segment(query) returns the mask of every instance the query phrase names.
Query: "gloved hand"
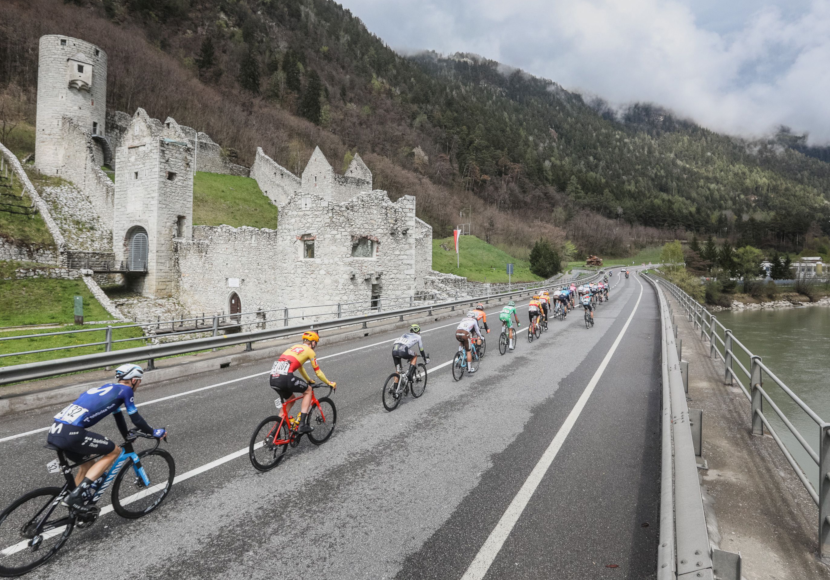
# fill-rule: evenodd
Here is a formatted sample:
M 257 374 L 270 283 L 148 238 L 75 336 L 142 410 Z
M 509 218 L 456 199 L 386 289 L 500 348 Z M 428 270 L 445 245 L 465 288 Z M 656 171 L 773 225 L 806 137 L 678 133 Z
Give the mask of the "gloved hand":
M 329 385 L 332 389 L 336 389 L 337 383 L 335 382 L 330 382 Z
M 166 430 L 162 428 L 158 428 L 160 429 L 154 429 L 153 433 L 153 437 L 159 439 L 165 439 L 166 437 Z
M 425 360 L 425 364 L 429 364 L 430 362 L 430 358 L 427 357 Z
M 489 334 L 490 333 L 490 329 L 488 329 L 485 331 Z

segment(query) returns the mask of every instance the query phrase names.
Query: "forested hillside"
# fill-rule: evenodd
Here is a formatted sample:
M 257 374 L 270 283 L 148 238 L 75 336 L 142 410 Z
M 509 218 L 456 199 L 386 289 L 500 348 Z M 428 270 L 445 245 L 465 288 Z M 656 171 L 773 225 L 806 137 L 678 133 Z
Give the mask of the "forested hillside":
M 108 108 L 132 112 L 141 105 L 154 117 L 169 117 L 208 133 L 240 162 L 250 164 L 258 145 L 281 164 L 298 173 L 318 143 L 339 172 L 357 150 L 375 173 L 375 185 L 396 197 L 409 194 L 418 197 L 418 215 L 435 227 L 435 237 L 449 236 L 461 209 L 472 208 L 473 233 L 488 241 L 525 252 L 537 238 L 547 237 L 562 248 L 567 238 L 583 253 L 619 254 L 694 230 L 789 249 L 818 227 L 830 228 L 830 165 L 783 145 L 777 137 L 755 143 L 713 133 L 650 105 L 636 105 L 619 115 L 598 99 L 589 102 L 555 84 L 471 55 L 445 58 L 429 53 L 404 59 L 366 30 L 358 17 L 328 0 L 6 0 L 0 4 L 0 91 L 26 102 L 21 114 L 33 122 L 37 69 L 37 41 L 42 34 L 59 33 L 78 37 L 102 46 L 109 56 Z

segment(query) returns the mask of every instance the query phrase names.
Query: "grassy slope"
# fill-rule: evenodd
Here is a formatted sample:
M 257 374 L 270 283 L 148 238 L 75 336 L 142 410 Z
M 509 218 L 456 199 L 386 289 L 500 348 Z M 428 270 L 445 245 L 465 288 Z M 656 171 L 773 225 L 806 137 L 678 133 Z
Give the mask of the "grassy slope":
M 622 266 L 629 266 L 633 264 L 638 265 L 644 263 L 648 264 L 649 262 L 653 264 L 659 262 L 662 247 L 657 246 L 641 249 L 635 256 L 628 258 L 603 259 L 603 267 Z M 586 263 L 583 259 L 582 261 L 574 261 L 568 263 L 568 268 L 581 267 L 585 267 Z
M 215 226 L 226 224 L 235 227 L 246 226 L 276 229 L 278 221 L 278 208 L 262 193 L 255 179 L 201 172 L 197 172 L 194 181 L 194 200 L 193 221 L 195 225 L 204 225 Z
M 9 280 L 0 280 L 0 303 L 3 307 L 0 311 L 0 327 L 58 323 L 69 324 L 74 323 L 74 295 L 82 296 L 84 301 L 84 316 L 86 320 L 95 321 L 111 320 L 111 317 L 92 295 L 84 283 L 79 280 L 60 280 L 39 278 L 41 279 Z
M 433 240 L 433 269 L 437 271 L 467 277 L 470 281 L 485 282 L 507 282 L 506 263 L 514 263 L 514 273 L 510 280 L 514 282 L 523 282 L 534 281 L 542 279 L 530 272 L 528 262 L 519 260 L 499 249 L 474 236 L 462 236 L 460 240 L 460 269 L 456 267 L 456 256 L 452 237 Z M 440 244 L 444 245 L 450 249 L 445 251 Z

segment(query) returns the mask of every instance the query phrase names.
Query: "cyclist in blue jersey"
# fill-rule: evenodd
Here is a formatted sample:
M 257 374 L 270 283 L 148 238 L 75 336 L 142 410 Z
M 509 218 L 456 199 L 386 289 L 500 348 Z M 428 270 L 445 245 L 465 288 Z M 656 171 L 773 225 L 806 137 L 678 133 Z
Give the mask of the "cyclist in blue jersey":
M 133 424 L 141 431 L 160 439 L 166 437 L 165 429 L 154 429 L 138 414 L 134 401 L 134 394 L 143 379 L 143 370 L 136 364 L 124 364 L 115 371 L 117 383 L 109 383 L 99 387 L 90 389 L 54 417 L 54 422 L 46 441 L 62 450 L 68 459 L 81 464 L 75 478 L 76 487 L 64 500 L 64 505 L 82 513 L 86 508 L 82 505 L 89 497 L 89 486 L 104 473 L 121 454 L 121 448 L 106 437 L 87 430 L 108 415 L 112 415 L 120 432 L 126 437 L 128 433 L 127 425 L 121 410 L 122 405 L 126 408 Z M 97 459 L 85 461 L 89 457 L 98 455 Z

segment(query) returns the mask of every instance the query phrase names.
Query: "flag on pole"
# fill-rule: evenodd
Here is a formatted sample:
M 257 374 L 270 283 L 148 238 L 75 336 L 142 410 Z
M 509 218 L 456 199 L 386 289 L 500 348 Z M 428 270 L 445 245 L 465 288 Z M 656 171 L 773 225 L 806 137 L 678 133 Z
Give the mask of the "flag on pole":
M 461 256 L 458 252 L 458 238 L 461 237 L 461 230 L 452 230 L 452 234 L 455 239 L 455 256 L 456 268 L 461 268 Z

